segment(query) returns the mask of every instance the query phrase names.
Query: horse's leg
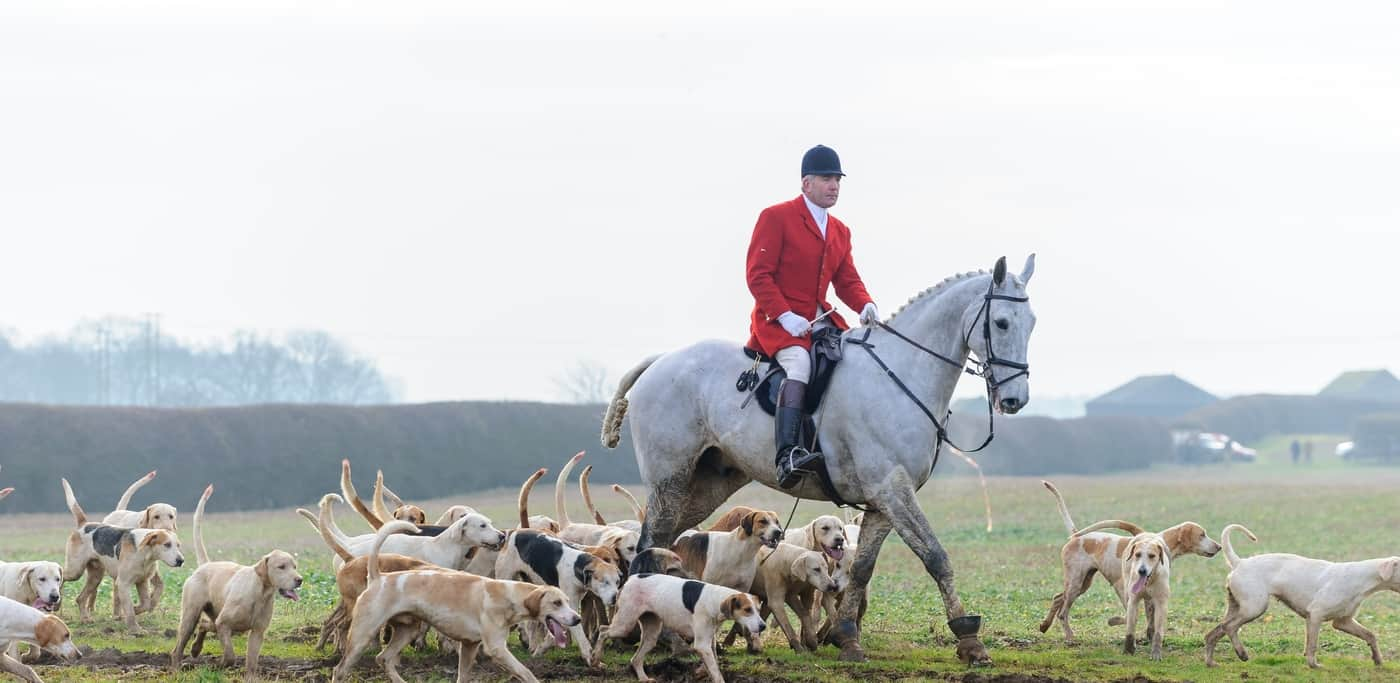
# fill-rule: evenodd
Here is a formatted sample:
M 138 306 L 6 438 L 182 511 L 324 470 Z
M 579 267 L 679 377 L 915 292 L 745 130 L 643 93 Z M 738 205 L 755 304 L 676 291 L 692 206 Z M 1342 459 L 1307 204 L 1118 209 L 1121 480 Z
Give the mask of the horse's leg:
M 894 482 L 889 495 L 876 503 L 890 518 L 895 529 L 914 553 L 920 558 L 927 572 L 933 577 L 941 592 L 950 628 L 958 638 L 957 653 L 960 660 L 968 664 L 990 664 L 990 657 L 977 635 L 978 624 L 963 619 L 966 615 L 955 588 L 953 572 L 950 561 L 916 499 L 914 487 L 907 480 Z
M 830 633 L 831 637 L 841 649 L 840 659 L 844 661 L 864 661 L 866 657 L 860 644 L 861 607 L 865 601 L 867 586 L 872 576 L 881 545 L 892 528 L 890 519 L 879 510 L 873 510 L 863 515 L 856 559 L 852 569 L 851 582 L 838 608 L 835 624 Z
M 721 472 L 707 468 L 702 458 L 702 463 L 693 474 L 678 522 L 678 529 L 683 530 L 700 524 L 742 487 L 752 481 L 738 469 Z
M 711 449 L 689 468 L 675 473 L 658 483 L 652 485 L 648 500 L 646 520 L 643 524 L 638 548 L 662 547 L 667 548 L 682 531 L 700 523 L 740 488 L 751 480 L 738 469 L 726 469 L 719 465 L 719 451 Z
M 692 477 L 692 472 L 685 472 L 659 482 L 651 483 L 646 510 L 646 518 L 642 525 L 638 546 L 639 551 L 652 547 L 669 548 L 680 531 L 679 522 Z

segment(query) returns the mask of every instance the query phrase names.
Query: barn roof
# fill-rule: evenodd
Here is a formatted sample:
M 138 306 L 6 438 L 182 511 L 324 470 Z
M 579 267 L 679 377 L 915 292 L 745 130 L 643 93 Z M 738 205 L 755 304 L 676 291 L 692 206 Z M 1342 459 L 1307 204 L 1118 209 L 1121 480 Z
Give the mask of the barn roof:
M 1320 391 L 1318 395 L 1337 398 L 1376 399 L 1385 400 L 1400 400 L 1400 380 L 1385 369 L 1352 371 L 1342 373 Z
M 1093 403 L 1122 405 L 1131 404 L 1204 404 L 1219 400 L 1215 396 L 1172 374 L 1140 376 L 1092 400 Z

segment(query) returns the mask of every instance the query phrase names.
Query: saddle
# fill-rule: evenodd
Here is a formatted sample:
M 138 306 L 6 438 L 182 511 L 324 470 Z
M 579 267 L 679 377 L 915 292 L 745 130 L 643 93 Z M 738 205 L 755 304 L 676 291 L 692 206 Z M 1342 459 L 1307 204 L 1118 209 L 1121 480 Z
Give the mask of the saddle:
M 811 368 L 810 379 L 805 393 L 803 409 L 806 422 L 810 423 L 812 414 L 816 412 L 829 385 L 831 376 L 837 364 L 843 358 L 841 331 L 833 327 L 824 327 L 812 333 Z M 744 354 L 755 361 L 754 367 L 742 373 L 735 387 L 741 392 L 747 391 L 753 386 L 754 395 L 761 409 L 770 416 L 776 415 L 778 389 L 787 374 L 776 361 L 761 351 L 744 347 Z M 760 377 L 757 367 L 765 362 L 769 367 Z
M 834 327 L 824 327 L 812 333 L 811 360 L 812 364 L 811 379 L 804 395 L 803 416 L 799 440 L 811 452 L 824 454 L 812 416 L 820 405 L 822 399 L 829 386 L 832 373 L 843 355 L 842 332 Z M 744 352 L 755 364 L 740 375 L 735 388 L 742 393 L 752 390 L 753 394 L 743 404 L 756 397 L 760 408 L 770 416 L 776 416 L 778 389 L 787 374 L 776 361 L 760 351 L 745 347 Z M 845 501 L 835 489 L 823 454 L 809 472 L 816 476 L 817 482 L 830 501 L 840 507 L 849 507 L 868 512 L 870 508 Z M 760 377 L 758 367 L 766 362 L 768 370 Z

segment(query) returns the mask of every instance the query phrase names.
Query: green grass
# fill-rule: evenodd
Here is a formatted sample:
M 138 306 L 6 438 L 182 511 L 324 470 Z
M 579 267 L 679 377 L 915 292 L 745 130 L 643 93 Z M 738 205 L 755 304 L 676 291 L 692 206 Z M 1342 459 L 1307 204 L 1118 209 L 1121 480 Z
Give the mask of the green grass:
M 1375 669 L 1361 640 L 1324 628 L 1318 655 L 1325 668 L 1312 672 L 1303 664 L 1303 620 L 1275 602 L 1266 616 L 1241 632 L 1253 659 L 1239 663 L 1226 643 L 1217 651 L 1218 669 L 1204 668 L 1202 638 L 1224 612 L 1224 558 L 1179 557 L 1172 569 L 1172 594 L 1162 662 L 1151 662 L 1142 646 L 1135 656 L 1121 653 L 1122 628 L 1105 624 L 1120 608 L 1102 580 L 1075 604 L 1073 617 L 1079 643 L 1065 646 L 1056 627 L 1044 635 L 1036 629 L 1061 581 L 1058 550 L 1065 536 L 1052 499 L 1035 478 L 990 478 L 995 525 L 988 534 L 976 478 L 936 476 L 921 493 L 924 508 L 952 559 L 963 604 L 984 617 L 983 636 L 996 665 L 982 672 L 1089 681 L 1149 680 L 1392 681 L 1400 658 L 1400 595 L 1379 592 L 1366 602 L 1357 619 L 1378 634 L 1386 667 Z M 1244 523 L 1260 536 L 1258 544 L 1236 536 L 1236 550 L 1243 555 L 1280 550 L 1338 561 L 1393 555 L 1400 508 L 1395 503 L 1400 469 L 1343 465 L 1331 455 L 1337 437 L 1318 436 L 1313 467 L 1292 467 L 1287 459 L 1288 436 L 1258 444 L 1259 464 L 1166 469 L 1102 477 L 1054 477 L 1080 527 L 1102 518 L 1124 518 L 1158 530 L 1188 519 L 1201 523 L 1215 538 L 1226 523 Z M 762 655 L 748 656 L 735 647 L 722 660 L 728 679 L 797 681 L 962 679 L 967 670 L 956 661 L 937 590 L 912 553 L 892 533 L 877 567 L 863 641 L 871 660 L 863 664 L 838 663 L 834 647 L 800 655 L 789 650 L 780 632 L 769 632 Z M 218 494 L 211 500 L 206 535 L 213 557 L 249 563 L 274 546 L 295 553 L 307 583 L 299 604 L 281 600 L 263 650 L 265 677 L 299 681 L 330 674 L 323 655 L 312 650 L 316 628 L 335 600 L 329 553 L 304 522 L 289 511 L 217 514 Z M 164 569 L 168 588 L 157 612 L 139 617 L 149 634 L 134 638 L 110 617 L 110 582 L 104 584 L 95 621 L 80 624 L 71 602 L 63 609 L 79 645 L 139 654 L 91 671 L 87 665 L 38 667 L 46 681 L 211 681 L 240 678 L 242 672 L 190 667 L 176 677 L 164 670 L 178 611 L 178 590 L 190 569 Z M 11 516 L 0 542 L 0 558 L 60 560 L 70 518 L 51 516 Z M 629 651 L 609 652 L 605 673 L 587 672 L 573 651 L 556 651 L 528 666 L 553 680 L 634 681 L 625 665 Z M 456 662 L 431 653 L 409 653 L 414 679 L 451 680 Z M 514 517 L 513 491 L 462 497 L 506 526 Z M 763 505 L 786 515 L 792 500 L 750 486 L 731 502 Z M 698 662 L 692 657 L 669 663 L 658 652 L 648 668 L 654 674 L 685 674 Z M 621 518 L 626 508 L 598 485 L 606 515 Z M 794 523 L 831 511 L 831 506 L 803 502 Z M 337 518 L 352 533 L 368 529 L 342 507 Z M 358 672 L 362 681 L 383 679 L 370 658 Z M 535 494 L 533 512 L 548 512 L 548 488 Z M 221 649 L 212 639 L 198 663 L 206 666 Z M 478 667 L 485 680 L 506 680 L 497 668 Z M 570 487 L 575 519 L 583 519 L 575 488 Z M 433 501 L 424 506 L 434 513 L 450 501 Z

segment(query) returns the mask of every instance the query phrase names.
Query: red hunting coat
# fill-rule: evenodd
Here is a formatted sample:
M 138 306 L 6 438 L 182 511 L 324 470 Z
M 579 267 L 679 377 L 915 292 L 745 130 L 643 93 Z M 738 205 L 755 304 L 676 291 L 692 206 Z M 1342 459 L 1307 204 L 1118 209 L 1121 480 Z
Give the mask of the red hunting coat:
M 751 337 L 746 346 L 772 356 L 783 348 L 795 345 L 810 349 L 810 337 L 793 337 L 778 323 L 777 317 L 789 310 L 810 320 L 833 306 L 826 301 L 828 285 L 833 285 L 840 300 L 858 312 L 871 300 L 852 259 L 849 227 L 828 213 L 827 234 L 825 240 L 800 194 L 796 199 L 769 207 L 760 214 L 752 235 L 747 257 L 746 273 L 748 286 L 756 301 L 751 317 Z M 839 314 L 833 313 L 827 318 L 842 331 L 849 327 Z

